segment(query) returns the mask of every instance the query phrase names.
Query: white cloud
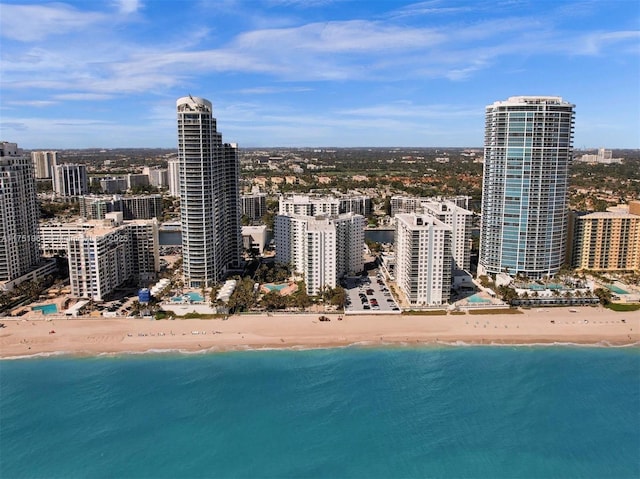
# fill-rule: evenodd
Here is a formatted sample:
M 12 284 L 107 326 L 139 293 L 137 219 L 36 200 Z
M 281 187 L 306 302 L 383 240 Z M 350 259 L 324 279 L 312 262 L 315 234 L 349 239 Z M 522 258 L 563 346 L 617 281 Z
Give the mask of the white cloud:
M 41 40 L 51 35 L 61 35 L 71 31 L 83 30 L 105 19 L 105 15 L 93 12 L 83 12 L 64 4 L 57 3 L 46 5 L 22 5 L 0 4 L 0 35 L 6 38 L 26 42 Z
M 265 86 L 261 87 L 257 87 L 241 89 L 236 91 L 236 93 L 248 95 L 259 95 L 278 94 L 285 93 L 304 92 L 313 91 L 313 88 L 303 87 L 272 87 Z
M 60 100 L 76 100 L 81 101 L 102 100 L 106 100 L 114 97 L 111 95 L 95 93 L 67 93 L 65 94 L 59 94 L 53 95 L 53 98 Z
M 8 105 L 12 105 L 22 107 L 26 106 L 41 107 L 47 107 L 55 104 L 58 102 L 47 100 L 25 100 L 21 101 L 11 101 L 7 102 Z
M 130 14 L 135 13 L 142 8 L 142 4 L 140 0 L 115 0 L 114 3 L 119 12 L 126 15 Z

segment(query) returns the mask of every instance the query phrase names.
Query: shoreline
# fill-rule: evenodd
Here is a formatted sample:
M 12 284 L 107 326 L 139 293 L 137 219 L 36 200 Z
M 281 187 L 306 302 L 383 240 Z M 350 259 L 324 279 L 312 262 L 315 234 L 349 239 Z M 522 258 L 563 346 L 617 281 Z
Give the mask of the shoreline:
M 387 348 L 500 346 L 519 347 L 640 347 L 640 311 L 621 313 L 598 307 L 533 309 L 516 314 L 417 316 L 380 315 L 344 316 L 342 321 L 337 320 L 337 315 L 331 315 L 331 322 L 318 322 L 318 314 L 233 315 L 227 319 L 185 319 L 163 320 L 123 319 L 69 319 L 61 320 L 0 318 L 5 325 L 0 331 L 0 359 L 22 359 L 40 357 L 157 354 L 201 354 L 236 351 L 333 349 L 338 348 Z

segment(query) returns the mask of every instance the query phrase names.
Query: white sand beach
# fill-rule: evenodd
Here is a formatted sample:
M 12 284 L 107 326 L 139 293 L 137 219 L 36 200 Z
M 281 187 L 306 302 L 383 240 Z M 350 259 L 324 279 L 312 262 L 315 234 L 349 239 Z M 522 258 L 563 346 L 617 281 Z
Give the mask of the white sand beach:
M 1 318 L 5 327 L 0 330 L 0 357 L 7 358 L 60 353 L 80 355 L 96 355 L 102 353 L 142 352 L 153 351 L 199 351 L 203 350 L 222 351 L 241 349 L 282 348 L 321 348 L 354 345 L 391 345 L 416 346 L 440 343 L 495 344 L 533 344 L 564 343 L 610 345 L 640 345 L 640 311 L 621 313 L 598 307 L 578 307 L 574 308 L 552 308 L 525 310 L 520 314 L 470 314 L 425 316 L 391 315 L 348 316 L 330 315 L 331 321 L 321 323 L 317 314 L 233 315 L 226 320 L 218 319 L 149 320 L 135 319 L 71 319 L 61 320 Z

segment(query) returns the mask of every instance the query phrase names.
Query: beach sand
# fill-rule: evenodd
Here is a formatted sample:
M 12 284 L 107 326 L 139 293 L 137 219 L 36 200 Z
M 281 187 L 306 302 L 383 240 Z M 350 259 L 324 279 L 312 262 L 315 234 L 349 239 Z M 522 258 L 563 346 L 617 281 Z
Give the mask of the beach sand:
M 61 320 L 0 318 L 5 328 L 0 329 L 0 357 L 9 358 L 58 353 L 81 355 L 96 355 L 102 353 L 144 352 L 153 351 L 220 351 L 271 348 L 324 348 L 354 345 L 367 346 L 391 345 L 408 346 L 435 344 L 541 344 L 566 343 L 620 346 L 640 344 L 640 311 L 621 313 L 598 307 L 578 307 L 574 308 L 551 308 L 526 310 L 519 314 L 471 314 L 430 316 L 372 315 L 343 316 L 341 322 L 334 313 L 329 322 L 320 322 L 318 314 L 234 315 L 226 319 L 145 320 L 139 319 L 69 319 Z

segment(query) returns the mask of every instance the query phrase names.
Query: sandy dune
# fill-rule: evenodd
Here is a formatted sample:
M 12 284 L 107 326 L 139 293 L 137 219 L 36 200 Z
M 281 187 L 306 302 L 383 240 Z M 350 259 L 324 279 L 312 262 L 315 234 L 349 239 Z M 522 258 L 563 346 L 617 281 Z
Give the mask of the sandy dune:
M 273 348 L 306 348 L 385 344 L 414 345 L 439 343 L 507 344 L 569 343 L 613 345 L 640 344 L 640 311 L 619 314 L 603 308 L 583 307 L 572 313 L 568 308 L 533 309 L 517 314 L 419 316 L 345 316 L 340 322 L 334 314 L 329 322 L 319 322 L 317 314 L 273 315 L 235 315 L 226 320 L 216 319 L 164 320 L 116 319 L 23 320 L 3 318 L 4 328 L 0 329 L 0 357 L 5 358 L 54 353 L 93 355 L 101 353 L 142 352 L 157 350 L 179 350 L 183 351 Z

